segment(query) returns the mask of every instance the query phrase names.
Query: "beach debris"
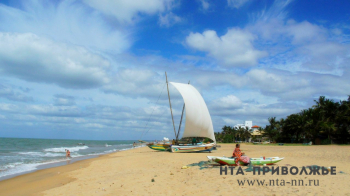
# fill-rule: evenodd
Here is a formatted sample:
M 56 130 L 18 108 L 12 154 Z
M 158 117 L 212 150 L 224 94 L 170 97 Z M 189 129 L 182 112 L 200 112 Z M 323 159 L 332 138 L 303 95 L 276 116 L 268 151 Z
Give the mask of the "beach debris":
M 155 182 L 156 181 L 152 178 L 151 182 Z
M 187 169 L 191 167 L 188 166 L 182 166 L 181 169 Z
M 175 175 L 172 173 L 170 173 L 170 175 Z
M 199 166 L 200 168 L 200 170 L 209 168 L 213 168 L 214 165 L 218 165 L 217 164 L 213 164 L 207 161 L 201 161 L 197 163 L 193 163 L 186 166 L 189 167 L 187 168 L 195 166 Z

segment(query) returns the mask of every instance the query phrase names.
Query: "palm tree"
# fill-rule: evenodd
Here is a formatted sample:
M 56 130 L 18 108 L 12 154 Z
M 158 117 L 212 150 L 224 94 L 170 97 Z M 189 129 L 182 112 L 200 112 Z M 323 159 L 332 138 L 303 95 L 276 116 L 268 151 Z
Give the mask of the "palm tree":
M 340 106 L 339 103 L 335 103 L 333 100 L 327 99 L 323 96 L 320 96 L 319 100 L 317 102 L 315 99 L 316 104 L 314 107 L 316 112 L 319 112 L 320 115 L 318 120 L 319 122 L 318 127 L 320 131 L 320 133 L 325 134 L 326 134 L 329 140 L 332 141 L 332 135 L 334 135 L 336 131 L 336 127 L 335 122 L 337 112 Z
M 337 138 L 342 142 L 340 143 L 347 143 L 348 140 L 349 142 L 350 132 L 350 94 L 347 101 L 340 101 L 338 109 L 335 120 L 336 124 L 336 129 L 337 127 L 336 134 Z
M 268 120 L 270 124 L 265 127 L 263 134 L 264 137 L 268 137 L 270 141 L 275 141 L 273 140 L 277 139 L 277 135 L 279 131 L 281 126 L 280 126 L 278 121 L 276 121 L 276 117 L 270 117 Z
M 242 141 L 242 139 L 244 136 L 244 134 L 245 128 L 241 127 L 240 126 L 237 130 L 237 135 L 239 139 L 239 141 Z
M 236 132 L 235 128 L 228 126 L 225 125 L 222 129 L 223 131 L 220 133 L 216 133 L 217 140 L 224 143 L 230 143 L 234 142 L 236 134 Z

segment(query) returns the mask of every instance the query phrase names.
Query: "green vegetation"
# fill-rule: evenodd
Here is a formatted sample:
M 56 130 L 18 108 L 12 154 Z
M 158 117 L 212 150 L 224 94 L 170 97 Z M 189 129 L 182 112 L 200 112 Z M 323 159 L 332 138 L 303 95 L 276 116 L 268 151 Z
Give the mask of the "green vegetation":
M 220 132 L 216 132 L 215 135 L 217 142 L 224 143 L 234 143 L 236 139 L 237 140 L 239 141 L 247 139 L 250 137 L 251 137 L 249 130 L 247 127 L 242 127 L 236 128 L 228 126 L 225 126 L 221 129 L 224 131 Z
M 268 119 L 269 123 L 266 127 L 260 130 L 264 137 L 268 138 L 271 141 L 279 143 L 305 143 L 311 141 L 315 144 L 330 144 L 334 143 L 339 144 L 346 144 L 350 142 L 350 95 L 346 101 L 333 102 L 335 101 L 328 99 L 322 96 L 317 100 L 315 100 L 315 105 L 298 113 L 289 115 L 284 119 L 276 120 L 276 117 L 271 117 Z M 239 137 L 243 140 L 248 137 L 249 137 L 247 131 L 240 127 L 240 130 L 225 126 L 224 125 L 222 133 L 215 133 L 218 142 L 227 143 L 235 142 L 235 138 Z

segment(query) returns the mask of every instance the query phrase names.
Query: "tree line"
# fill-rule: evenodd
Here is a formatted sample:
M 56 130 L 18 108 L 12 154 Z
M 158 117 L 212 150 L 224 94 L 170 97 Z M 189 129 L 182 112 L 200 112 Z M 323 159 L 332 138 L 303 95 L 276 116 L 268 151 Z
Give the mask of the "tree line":
M 328 144 L 333 143 L 342 144 L 346 144 L 350 142 L 350 95 L 347 100 L 336 102 L 334 100 L 326 99 L 325 96 L 320 96 L 318 100 L 315 100 L 315 104 L 311 108 L 305 109 L 298 113 L 292 114 L 284 118 L 277 120 L 276 117 L 272 117 L 268 118 L 269 124 L 259 130 L 262 134 L 262 136 L 274 142 L 295 143 L 303 143 L 312 141 L 315 144 Z M 228 126 L 224 126 L 221 132 L 216 132 L 215 136 L 218 142 L 229 143 L 233 142 L 236 140 L 245 140 L 251 137 L 249 130 L 245 127 L 236 128 Z

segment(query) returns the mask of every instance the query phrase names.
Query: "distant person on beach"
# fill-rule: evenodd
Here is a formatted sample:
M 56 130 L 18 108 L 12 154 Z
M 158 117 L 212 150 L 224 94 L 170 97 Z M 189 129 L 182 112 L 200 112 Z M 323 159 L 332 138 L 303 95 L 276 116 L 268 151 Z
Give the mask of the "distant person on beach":
M 232 158 L 236 158 L 235 161 L 237 166 L 241 166 L 239 165 L 239 161 L 243 161 L 241 159 L 242 155 L 246 154 L 243 152 L 241 152 L 240 148 L 240 144 L 236 144 L 236 148 L 234 149 Z
M 66 158 L 71 158 L 70 153 L 71 152 L 67 149 L 65 149 L 66 153 Z
M 136 145 L 136 144 L 134 141 L 133 146 L 134 149 Z
M 172 141 L 172 145 L 175 145 L 175 140 L 173 139 Z

